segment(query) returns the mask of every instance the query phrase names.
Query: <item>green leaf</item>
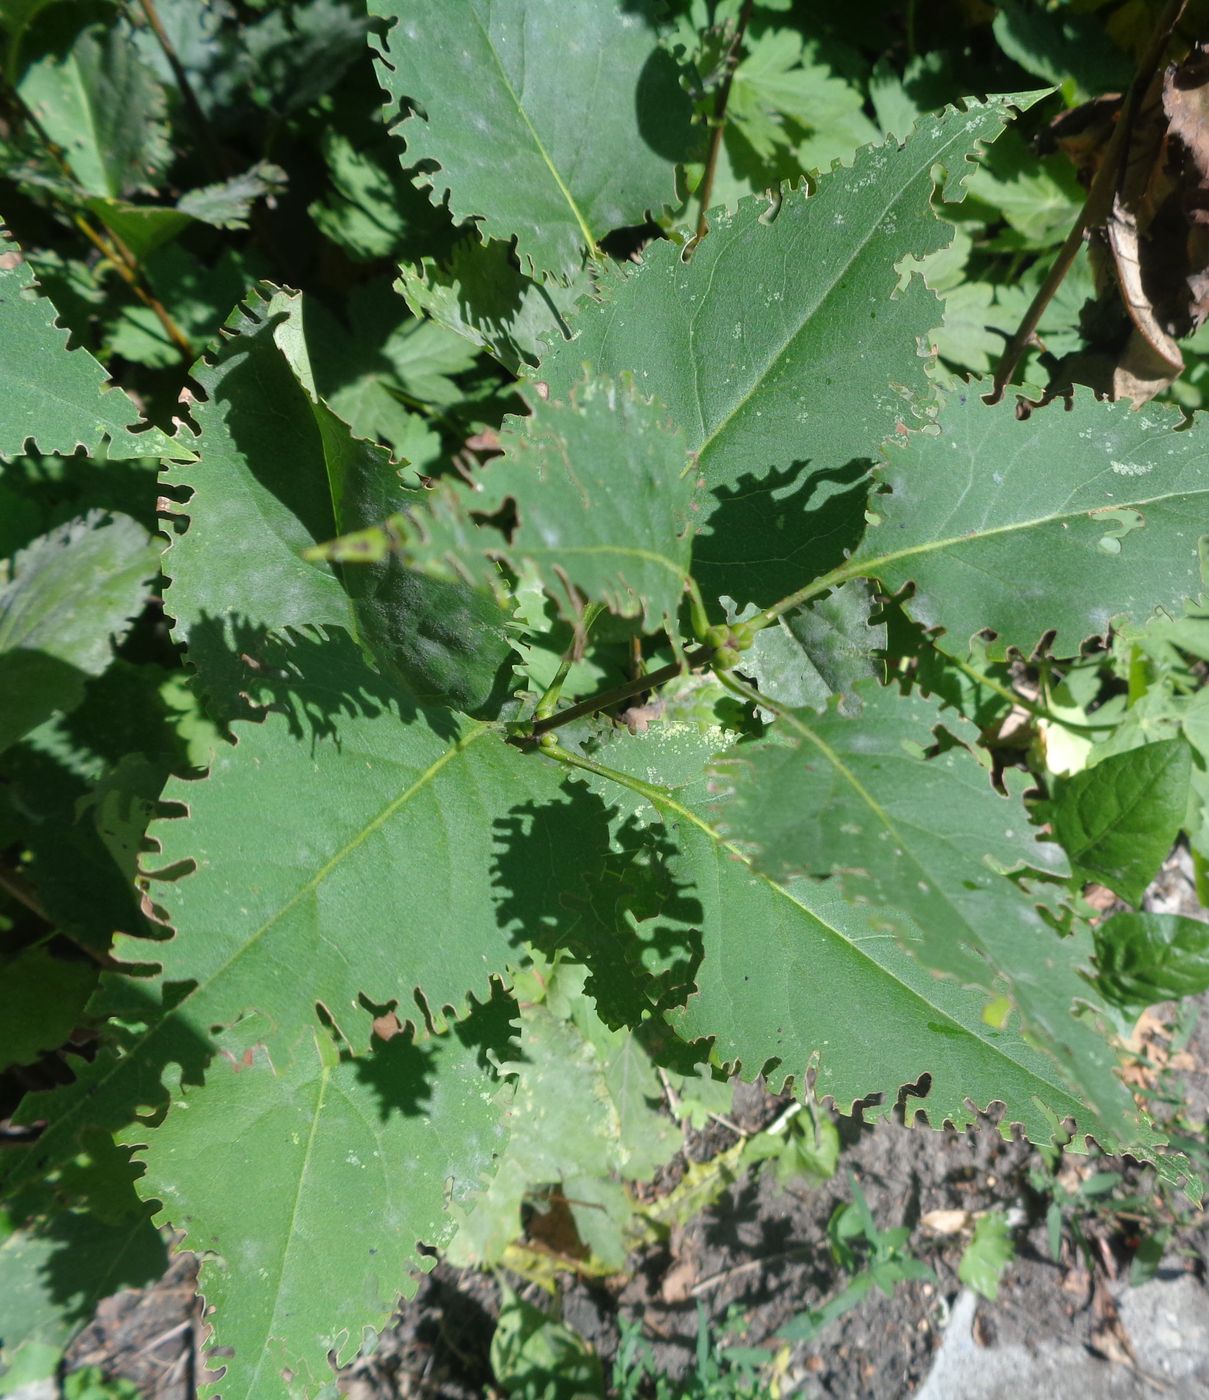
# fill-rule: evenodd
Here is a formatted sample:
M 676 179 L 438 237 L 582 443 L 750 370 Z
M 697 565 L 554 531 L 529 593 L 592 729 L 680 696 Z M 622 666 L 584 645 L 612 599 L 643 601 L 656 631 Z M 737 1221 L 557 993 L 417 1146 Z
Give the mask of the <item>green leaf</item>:
M 1126 88 L 1132 77 L 1131 66 L 1125 54 L 1111 42 L 1102 21 L 1090 13 L 1078 13 L 1071 5 L 1048 11 L 1016 0 L 1000 0 L 993 23 L 994 35 L 1004 52 L 1028 72 L 1056 86 L 1069 84 L 1081 101 Z
M 1009 227 L 998 239 L 998 244 L 1010 249 L 1045 249 L 1061 242 L 1078 216 L 1086 195 L 1070 162 L 1063 156 L 1053 155 L 1039 160 L 1023 140 L 1013 132 L 994 146 L 968 184 L 970 199 L 1001 215 Z
M 84 201 L 84 207 L 121 240 L 141 265 L 156 251 L 182 234 L 194 221 L 178 208 L 137 204 L 107 196 L 93 196 Z
M 866 1116 L 889 1115 L 906 1084 L 908 1117 L 963 1127 L 975 1122 L 971 1107 L 1003 1102 L 1002 1132 L 1018 1122 L 1031 1141 L 1066 1140 L 1061 1120 L 1074 1118 L 1077 1143 L 1089 1132 L 1103 1144 L 1147 1136 L 1132 1119 L 1129 1096 L 1114 1076 L 1109 1046 L 1067 1014 L 1073 997 L 1085 998 L 1091 989 L 1073 972 L 1063 975 L 1041 965 L 1051 941 L 1056 965 L 1086 951 L 1081 941 L 1063 946 L 1048 928 L 1031 922 L 1031 903 L 1011 890 L 995 899 L 994 875 L 976 856 L 971 876 L 986 883 L 986 938 L 1014 913 L 1028 931 L 1029 968 L 1046 996 L 1051 982 L 1056 1026 L 1092 1062 L 1091 1088 L 1073 1092 L 1058 1064 L 1012 1028 L 984 1020 L 985 993 L 933 976 L 908 915 L 873 899 L 854 905 L 832 881 L 822 882 L 753 869 L 740 841 L 721 830 L 699 766 L 694 780 L 668 789 L 646 788 L 642 811 L 658 813 L 676 849 L 666 860 L 672 887 L 642 925 L 648 973 L 657 973 L 662 959 L 692 958 L 688 1000 L 666 1013 L 674 1029 L 685 1039 L 709 1038 L 718 1062 L 767 1075 L 774 1089 L 813 1072 L 813 1090 L 846 1113 L 861 1098 Z M 666 757 L 675 740 L 699 753 L 718 737 L 680 724 L 652 724 L 646 735 L 616 738 L 594 756 L 643 786 L 675 770 Z M 1020 805 L 996 797 L 973 760 L 966 762 L 962 788 L 946 784 L 943 800 L 997 804 L 1020 818 L 1015 843 L 1027 851 Z M 753 760 L 754 777 L 738 800 L 779 821 L 785 810 L 780 776 Z M 850 872 L 857 853 L 830 807 L 818 823 L 829 833 L 817 864 Z M 868 706 L 860 724 L 829 714 L 828 721 L 895 753 L 896 739 Z M 904 770 L 921 810 L 948 813 L 948 805 L 934 806 L 927 765 L 903 753 Z M 794 787 L 789 810 L 810 822 L 815 798 L 809 769 L 784 773 Z M 927 744 L 930 708 L 917 701 L 925 721 L 905 727 Z M 972 852 L 982 844 L 963 826 L 964 811 L 951 824 Z M 745 809 L 733 824 L 760 834 L 761 826 Z M 738 765 L 753 749 L 742 743 L 732 751 Z M 911 942 L 895 936 L 890 922 L 897 922 Z M 944 939 L 953 922 L 951 915 L 935 937 Z M 984 981 L 989 968 L 971 959 Z M 724 770 L 725 781 L 736 781 L 734 767 Z M 1125 1123 L 1124 1133 L 1113 1132 L 1112 1120 Z M 719 810 L 729 819 L 734 798 Z M 958 885 L 958 900 L 975 898 Z M 885 842 L 875 841 L 881 867 Z
M 98 970 L 94 964 L 68 961 L 55 957 L 44 948 L 35 946 L 5 961 L 0 974 L 5 990 L 7 1003 L 3 1024 L 0 1028 L 0 1070 L 33 1063 L 41 1054 L 57 1049 L 68 1037 L 82 1019 L 84 1007 L 96 983 Z
M 1099 986 L 1116 1002 L 1127 1007 L 1146 1007 L 1169 999 L 1198 995 L 1209 988 L 1209 925 L 1194 918 L 1166 914 L 1122 912 L 1095 927 L 1096 956 L 1100 971 Z
M 189 816 L 153 823 L 148 836 L 159 843 L 158 869 L 182 876 L 157 886 L 155 896 L 178 935 L 162 943 L 118 937 L 115 955 L 131 963 L 158 962 L 168 983 L 196 983 L 181 1005 L 199 1026 L 227 1024 L 253 1004 L 284 1034 L 308 1020 L 315 1001 L 321 1002 L 356 1051 L 368 1041 L 369 1019 L 358 1007 L 362 993 L 377 1005 L 396 1000 L 408 1016 L 418 987 L 435 1017 L 447 1006 L 459 1012 L 520 954 L 531 903 L 578 884 L 575 865 L 516 874 L 511 917 L 502 915 L 495 871 L 503 849 L 520 837 L 528 804 L 560 801 L 558 769 L 519 752 L 489 727 L 418 709 L 406 696 L 394 694 L 359 658 L 347 639 L 336 633 L 327 641 L 297 637 L 294 646 L 269 659 L 273 674 L 284 676 L 283 712 L 238 729 L 239 744 L 221 748 L 205 781 L 169 781 L 163 801 L 182 804 Z M 250 880 L 244 872 L 248 830 L 272 828 L 272 855 Z
M 144 529 L 129 517 L 94 511 L 33 541 L 14 558 L 12 577 L 0 589 L 0 686 L 8 698 L 0 719 L 0 753 L 54 713 L 72 709 L 83 698 L 86 679 L 101 674 L 112 660 L 114 642 L 121 639 L 145 605 L 148 586 L 158 573 L 158 552 Z
M 455 248 L 447 268 L 430 258 L 400 268 L 399 289 L 416 315 L 426 315 L 488 351 L 512 373 L 537 364 L 548 340 L 571 338 L 570 323 L 580 299 L 590 287 L 590 268 L 564 286 L 557 282 L 541 283 L 524 275 L 507 245 L 497 241 L 482 243 L 464 238 Z
M 421 497 L 410 511 L 313 552 L 309 557 L 370 562 L 395 554 L 438 578 L 463 578 L 486 589 L 497 576 L 495 559 L 506 559 L 517 572 L 530 565 L 569 615 L 578 617 L 584 598 L 605 603 L 616 614 L 641 617 L 649 631 L 676 614 L 688 576 L 692 542 L 691 511 L 696 479 L 681 434 L 670 424 L 660 406 L 644 398 L 627 375 L 619 384 L 597 378 L 575 387 L 566 401 L 536 399 L 530 417 L 511 419 L 500 437 L 503 455 L 479 475 L 472 489 L 451 480 L 438 482 L 426 503 Z M 501 524 L 500 512 L 511 503 L 516 519 Z
M 246 229 L 252 205 L 261 199 L 283 192 L 287 180 L 286 172 L 272 162 L 261 160 L 245 171 L 222 181 L 188 191 L 178 200 L 177 208 L 195 220 L 223 229 Z
M 571 277 L 609 230 L 638 224 L 676 202 L 674 165 L 689 152 L 691 107 L 672 56 L 659 45 L 650 20 L 655 10 L 648 0 L 634 0 L 624 5 L 588 0 L 526 0 L 523 5 L 492 0 L 449 0 L 438 7 L 412 0 L 373 0 L 370 13 L 395 22 L 382 41 L 378 75 L 394 104 L 419 106 L 394 127 L 406 146 L 405 165 L 436 162 L 430 176 L 434 204 L 445 200 L 457 221 L 476 217 L 483 239 L 514 240 L 523 265 L 537 276 Z
M 1001 1212 L 993 1211 L 980 1216 L 976 1222 L 972 1239 L 963 1252 L 958 1268 L 958 1279 L 983 1298 L 993 1301 L 997 1300 L 1000 1281 L 1004 1272 L 1015 1256 L 1015 1249 L 1007 1219 Z
M 358 262 L 400 255 L 405 249 L 426 252 L 448 240 L 452 226 L 444 209 L 434 209 L 426 194 L 406 178 L 399 165 L 396 146 L 380 118 L 367 116 L 359 121 L 346 118 L 343 127 L 327 126 L 320 136 L 320 148 L 328 168 L 330 188 L 307 209 L 320 232 Z
M 865 149 L 846 167 L 821 178 L 814 194 L 785 190 L 778 212 L 754 197 L 711 216 L 711 230 L 686 264 L 672 243 L 654 243 L 637 272 L 602 277 L 599 303 L 584 303 L 574 323 L 578 337 L 548 354 L 540 370 L 554 397 L 565 395 L 584 367 L 612 376 L 630 369 L 643 392 L 657 397 L 682 427 L 713 497 L 694 547 L 694 573 L 711 594 L 765 607 L 843 559 L 863 529 L 864 474 L 871 450 L 910 411 L 899 389 L 926 396 L 929 382 L 915 343 L 940 320 L 937 298 L 914 276 L 899 294 L 896 264 L 908 254 L 921 257 L 947 244 L 952 230 L 933 213 L 934 168 L 942 167 L 941 195 L 958 200 L 978 145 L 999 133 L 1013 100 L 1028 106 L 1025 98 L 999 98 L 922 120 L 907 143 Z
M 577 1333 L 519 1297 L 504 1281 L 502 1306 L 491 1344 L 491 1369 L 495 1381 L 505 1388 L 510 1400 L 596 1400 L 606 1394 L 600 1360 Z
M 1165 859 L 1183 823 L 1188 804 L 1193 751 L 1182 737 L 1148 744 L 1109 756 L 1060 784 L 1051 806 L 1054 835 L 1066 852 L 1079 879 L 1102 883 L 1129 903 L 1137 905 Z
M 517 567 L 532 562 L 555 597 L 569 586 L 625 616 L 642 616 L 648 630 L 677 615 L 692 552 L 691 507 L 696 477 L 681 434 L 669 421 L 660 404 L 649 402 L 628 378 L 619 383 L 592 379 L 573 390 L 567 402 L 537 400 L 531 417 L 511 421 L 511 430 L 500 437 L 505 454 L 484 473 L 481 486 L 490 508 L 511 499 L 518 521 L 502 553 Z
M 140 423 L 140 415 L 124 391 L 109 386 L 102 366 L 84 349 L 67 350 L 68 333 L 56 324 L 57 310 L 48 299 L 35 293 L 32 273 L 16 246 L 0 232 L 0 304 L 3 308 L 3 329 L 0 333 L 0 378 L 4 385 L 3 407 L 0 411 L 0 456 L 14 457 L 32 446 L 42 453 L 72 454 L 81 446 L 93 453 L 106 443 L 109 458 L 153 457 L 174 454 L 187 455 L 155 428 L 138 434 L 131 429 Z
M 305 562 L 302 551 L 349 528 L 383 518 L 420 493 L 406 488 L 384 450 L 356 439 L 316 394 L 298 294 L 274 292 L 269 300 L 258 294 L 234 314 L 213 363 L 199 365 L 194 374 L 207 399 L 195 408 L 201 463 L 170 471 L 169 482 L 193 490 L 186 507 L 190 525 L 166 554 L 165 569 L 172 581 L 165 597 L 210 701 L 224 717 L 240 710 L 239 695 L 255 685 L 244 656 L 255 662 L 268 633 L 314 623 L 352 631 L 398 682 L 413 687 L 422 698 L 447 702 L 467 711 L 495 711 L 510 682 L 508 615 L 488 592 L 415 574 L 394 557 L 347 574 L 347 591 L 337 571 Z
M 324 1030 L 306 1028 L 270 1055 L 257 1038 L 266 1023 L 257 1016 L 240 1024 L 210 1068 L 203 1087 L 178 1090 L 165 1120 L 151 1130 L 135 1125 L 128 1134 L 148 1172 L 138 1186 L 163 1205 L 155 1220 L 185 1231 L 184 1245 L 203 1256 L 199 1288 L 216 1315 L 212 1344 L 234 1351 L 210 1362 L 225 1367 L 223 1380 L 200 1385 L 199 1395 L 254 1400 L 310 1394 L 330 1375 L 325 1354 L 331 1349 L 340 1365 L 356 1354 L 364 1327 L 384 1328 L 401 1293 L 414 1293 L 413 1271 L 426 1266 L 416 1244 L 443 1245 L 452 1229 L 446 1201 L 463 1201 L 480 1186 L 502 1141 L 499 1104 L 485 1086 L 485 1052 L 507 1053 L 509 1002 L 501 998 L 448 1033 L 418 1042 L 403 1033 L 378 1043 L 364 1060 L 341 1054 Z
M 15 90 L 35 116 L 47 138 L 60 148 L 76 182 L 89 195 L 116 197 L 154 188 L 156 178 L 170 160 L 164 91 L 152 72 L 142 62 L 125 21 L 104 25 L 89 23 L 89 6 L 59 6 L 39 25 L 40 52 L 26 63 Z
M 891 593 L 913 582 L 916 592 L 905 604 L 910 615 L 928 627 L 944 627 L 939 643 L 950 654 L 963 654 L 974 634 L 987 628 L 998 634 L 990 654 L 1001 660 L 1010 646 L 1028 654 L 1051 629 L 1053 655 L 1074 656 L 1085 637 L 1105 634 L 1118 617 L 1143 618 L 1158 606 L 1177 613 L 1183 601 L 1202 592 L 1209 478 L 1198 434 L 1183 432 L 1180 411 L 1152 404 L 1135 414 L 1128 403 L 1113 404 L 1077 395 L 1070 410 L 1048 407 L 1018 421 L 1014 403 L 984 404 L 985 381 L 950 395 L 940 411 L 938 432 L 917 432 L 886 446 L 887 463 L 876 474 L 888 491 L 870 498 L 877 519 L 851 560 L 851 572 L 877 577 Z
M 753 647 L 744 656 L 744 670 L 754 677 L 762 693 L 783 705 L 824 709 L 833 695 L 848 692 L 857 681 L 880 678 L 885 667 L 873 653 L 886 646 L 886 625 L 870 623 L 873 607 L 867 586 L 851 580 L 823 598 L 793 610 L 757 634 Z
M 960 743 L 944 740 L 935 756 L 923 757 L 938 726 L 971 738 L 972 727 L 921 696 L 865 685 L 858 688 L 863 710 L 853 719 L 832 708 L 826 713 L 787 712 L 788 736 L 740 746 L 716 763 L 719 819 L 735 843 L 751 852 L 755 866 L 777 880 L 796 875 L 833 876 L 847 897 L 861 907 L 871 928 L 904 944 L 921 965 L 996 997 L 1007 995 L 1023 1017 L 1022 1030 L 1050 1054 L 1118 1141 L 1139 1131 L 1131 1098 L 1113 1073 L 1114 1058 L 1105 1040 L 1073 1011 L 1092 998 L 1079 970 L 1081 947 L 1059 937 L 1038 912 L 1042 890 L 1030 892 L 1001 872 L 1034 869 L 1062 873 L 1063 859 L 1053 844 L 1042 844 L 1018 795 L 997 795 L 985 770 Z
M 17 1375 L 31 1383 L 54 1374 L 65 1346 L 91 1320 L 99 1303 L 124 1288 L 148 1288 L 160 1279 L 168 1263 L 164 1243 L 146 1213 L 115 1223 L 88 1212 L 61 1210 L 27 1229 L 15 1230 L 0 1239 L 0 1393 L 7 1393 L 6 1381 Z

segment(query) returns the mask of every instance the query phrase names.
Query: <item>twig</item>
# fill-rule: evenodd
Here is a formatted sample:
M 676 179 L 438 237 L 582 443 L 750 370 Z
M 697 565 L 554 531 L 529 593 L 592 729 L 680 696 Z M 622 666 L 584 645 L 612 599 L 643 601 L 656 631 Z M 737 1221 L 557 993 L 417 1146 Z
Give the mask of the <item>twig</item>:
M 739 1264 L 717 1272 L 697 1282 L 689 1291 L 690 1296 L 697 1297 L 713 1288 L 742 1275 L 761 1269 L 771 1262 L 788 1259 L 813 1252 L 813 1245 L 803 1245 L 745 1261 Z
M 95 231 L 82 215 L 74 214 L 73 220 L 80 231 L 101 253 L 104 258 L 118 273 L 142 303 L 156 316 L 168 337 L 187 359 L 192 359 L 195 353 L 191 342 L 161 302 L 145 283 L 135 258 L 116 237 L 111 239 Z
M 219 148 L 208 119 L 202 108 L 173 44 L 162 23 L 154 0 L 140 0 L 141 9 L 172 71 L 184 105 L 199 142 L 203 159 L 213 174 L 220 176 L 225 173 L 216 155 Z
M 1033 340 L 1042 315 L 1073 264 L 1088 229 L 1104 222 L 1110 210 L 1121 159 L 1138 105 L 1166 48 L 1173 30 L 1188 0 L 1168 0 L 1139 63 L 1134 79 L 1125 97 L 1118 119 L 1079 215 L 1015 333 L 1008 342 L 994 374 L 992 393 L 986 398 L 989 404 L 998 403 L 1022 356 Z
M 598 712 L 634 695 L 655 689 L 685 672 L 681 662 L 672 662 L 657 670 L 586 699 L 568 708 L 536 722 L 532 729 L 533 736 L 538 737 L 582 717 Z M 711 659 L 712 654 L 708 648 L 702 647 L 685 654 L 684 660 L 690 670 L 697 669 Z
M 738 65 L 746 29 L 754 7 L 754 0 L 745 0 L 724 63 L 724 75 L 716 96 L 711 122 L 712 134 L 704 172 L 699 190 L 700 209 L 696 232 L 689 247 L 694 247 L 708 234 L 707 212 L 712 193 L 725 127 L 725 117 L 735 71 Z
M 42 921 L 53 925 L 53 921 L 34 890 L 23 877 L 0 865 L 0 888 L 14 898 Z

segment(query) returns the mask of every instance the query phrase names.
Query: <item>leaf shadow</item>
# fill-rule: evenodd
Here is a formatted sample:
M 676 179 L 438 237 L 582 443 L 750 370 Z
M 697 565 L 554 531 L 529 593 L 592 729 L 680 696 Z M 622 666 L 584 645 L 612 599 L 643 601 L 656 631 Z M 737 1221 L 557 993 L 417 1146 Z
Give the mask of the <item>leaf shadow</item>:
M 693 545 L 693 569 L 708 599 L 728 597 L 740 605 L 769 606 L 842 563 L 859 542 L 864 531 L 871 459 L 854 459 L 841 466 L 812 472 L 809 461 L 800 460 L 759 478 L 745 474 L 735 485 L 714 487 L 715 505 Z
M 679 68 L 673 55 L 663 46 L 655 46 L 641 68 L 635 92 L 635 109 L 639 134 L 649 148 L 671 164 L 683 163 L 700 154 L 704 147 L 706 135 L 704 127 L 692 125 L 693 108 L 687 93 L 681 86 Z
M 257 720 L 269 711 L 286 715 L 293 738 L 340 742 L 340 718 L 370 717 L 393 712 L 401 724 L 424 723 L 439 737 L 452 741 L 459 731 L 453 713 L 438 706 L 424 705 L 400 682 L 387 679 L 374 669 L 348 631 L 336 627 L 290 628 L 274 632 L 237 615 L 215 616 L 204 614 L 190 631 L 189 651 L 198 673 L 198 682 L 212 717 L 226 728 L 235 720 Z
M 607 1026 L 637 1028 L 652 1012 L 683 1003 L 692 987 L 704 952 L 700 931 L 702 908 L 689 887 L 671 874 L 672 844 L 661 825 L 644 826 L 633 818 L 620 822 L 599 796 L 577 781 L 565 787 L 562 801 L 520 804 L 495 823 L 497 849 L 491 872 L 501 926 L 509 929 L 517 946 L 526 942 L 549 959 L 564 954 L 588 969 L 587 990 Z
M 493 1081 L 499 1078 L 498 1066 L 516 1058 L 516 1004 L 497 983 L 487 1001 L 473 1004 L 468 1014 L 460 1018 L 439 1038 L 423 1038 L 413 1025 L 386 1036 L 375 1034 L 370 1055 L 350 1057 L 357 1080 L 372 1090 L 378 1101 L 380 1120 L 385 1121 L 394 1113 L 407 1117 L 423 1116 L 431 1107 L 433 1083 L 439 1082 L 438 1045 L 447 1035 L 475 1053 L 476 1068 Z

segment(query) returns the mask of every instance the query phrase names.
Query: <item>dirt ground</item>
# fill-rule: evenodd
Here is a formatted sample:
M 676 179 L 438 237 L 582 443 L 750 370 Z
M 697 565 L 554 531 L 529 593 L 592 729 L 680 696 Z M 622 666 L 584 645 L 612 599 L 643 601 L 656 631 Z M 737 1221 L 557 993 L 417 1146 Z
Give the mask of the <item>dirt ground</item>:
M 829 1298 L 844 1284 L 828 1250 L 826 1224 L 836 1206 L 852 1199 L 851 1177 L 860 1183 L 879 1227 L 915 1226 L 909 1249 L 933 1269 L 938 1283 L 902 1283 L 889 1298 L 874 1290 L 812 1343 L 796 1346 L 783 1373 L 782 1394 L 883 1400 L 910 1395 L 925 1378 L 959 1284 L 956 1271 L 964 1241 L 921 1225 L 931 1211 L 1012 1211 L 1016 1251 L 995 1303 L 980 1303 L 973 1334 L 982 1346 L 1060 1338 L 1086 1347 L 1109 1363 L 1127 1361 L 1129 1345 L 1117 1323 L 1111 1292 L 1129 1272 L 1132 1253 L 1154 1222 L 1076 1211 L 1087 1250 L 1074 1249 L 1068 1228 L 1059 1260 L 1051 1258 L 1045 1217 L 1052 1198 L 1029 1177 L 1040 1158 L 1027 1143 L 1003 1141 L 990 1121 L 970 1133 L 906 1127 L 890 1119 L 867 1125 L 858 1113 L 837 1121 L 843 1144 L 839 1172 L 823 1186 L 777 1185 L 770 1172 L 748 1176 L 667 1242 L 632 1257 L 629 1277 L 603 1283 L 566 1278 L 562 1300 L 563 1318 L 609 1362 L 617 1351 L 619 1317 L 641 1321 L 662 1371 L 675 1377 L 689 1370 L 695 1353 L 700 1299 L 718 1327 L 728 1320 L 742 1329 L 727 1339 L 748 1346 L 769 1345 L 790 1317 Z M 470 1400 L 491 1393 L 488 1351 L 500 1295 L 494 1278 L 438 1265 L 374 1350 L 343 1373 L 339 1388 L 353 1400 Z M 99 1364 L 109 1375 L 130 1378 L 155 1400 L 191 1400 L 198 1372 L 197 1346 L 205 1329 L 191 1295 L 192 1261 L 181 1256 L 156 1288 L 109 1299 L 70 1350 L 69 1368 Z M 1155 1055 L 1169 1060 L 1168 1084 L 1178 1082 L 1184 1120 L 1209 1146 L 1209 997 L 1204 997 L 1194 1029 L 1182 1049 L 1168 1044 L 1176 1008 L 1159 1008 L 1146 1022 Z M 1205 1214 L 1187 1205 L 1172 1219 L 1163 1252 L 1164 1268 L 1189 1271 L 1204 1284 L 1209 1228 Z M 1187 861 L 1171 860 L 1146 901 L 1155 910 L 1197 912 Z M 747 1086 L 736 1097 L 733 1118 L 746 1132 L 768 1125 L 783 1105 L 758 1086 Z M 1059 1179 L 1072 1191 L 1087 1174 L 1110 1166 L 1149 1197 L 1154 1178 L 1136 1163 L 1068 1160 Z M 718 1123 L 688 1139 L 686 1154 L 700 1161 L 733 1144 L 735 1136 Z M 547 1307 L 545 1295 L 521 1288 L 523 1296 Z M 666 1185 L 684 1165 L 673 1161 Z

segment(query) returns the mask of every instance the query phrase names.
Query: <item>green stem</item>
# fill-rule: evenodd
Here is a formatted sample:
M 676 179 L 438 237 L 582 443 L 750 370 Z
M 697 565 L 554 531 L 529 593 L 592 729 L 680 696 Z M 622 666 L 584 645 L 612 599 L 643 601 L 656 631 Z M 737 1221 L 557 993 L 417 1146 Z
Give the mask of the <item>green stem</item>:
M 1025 710 L 1036 717 L 1061 726 L 1073 732 L 1089 734 L 1113 730 L 1118 726 L 1114 723 L 1083 724 L 1063 719 L 1046 707 L 1028 699 L 1008 687 L 1004 686 L 966 662 L 954 656 L 945 657 L 976 682 L 1013 704 Z
M 541 751 L 545 756 L 565 765 L 578 768 L 619 784 L 650 800 L 658 806 L 667 803 L 672 797 L 670 790 L 646 782 L 631 775 L 609 768 L 555 743 L 549 746 L 543 746 Z
M 683 662 L 674 662 L 648 674 L 599 693 L 549 717 L 536 721 L 532 731 L 535 738 L 583 717 L 610 707 L 637 694 L 653 690 L 688 671 L 699 669 L 710 661 L 712 654 L 708 648 L 701 647 L 686 653 Z
M 729 671 L 717 671 L 714 676 L 722 686 L 741 699 L 762 708 L 770 710 L 802 733 L 807 729 L 788 707 L 741 681 Z
M 536 720 L 545 719 L 553 715 L 561 694 L 562 687 L 574 662 L 582 654 L 583 642 L 595 622 L 604 608 L 604 604 L 590 603 L 585 606 L 582 623 L 575 639 L 561 660 L 554 676 L 538 701 L 534 714 Z
M 869 577 L 867 566 L 859 567 L 846 563 L 823 575 L 747 620 L 747 624 L 752 630 L 757 632 L 771 625 L 783 615 L 852 578 L 864 576 Z
M 724 134 L 726 114 L 735 71 L 738 65 L 746 29 L 754 7 L 754 0 L 745 0 L 724 63 L 724 76 L 715 99 L 714 110 L 710 120 L 712 130 L 710 146 L 699 191 L 700 210 L 695 234 L 688 247 L 694 248 L 709 232 L 707 216 Z

